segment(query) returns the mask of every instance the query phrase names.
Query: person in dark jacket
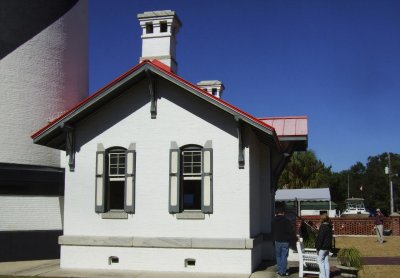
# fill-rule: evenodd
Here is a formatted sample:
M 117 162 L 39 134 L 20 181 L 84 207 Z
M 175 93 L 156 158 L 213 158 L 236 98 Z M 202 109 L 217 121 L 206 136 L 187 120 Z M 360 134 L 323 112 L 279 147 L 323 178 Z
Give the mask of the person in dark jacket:
M 289 220 L 284 214 L 284 207 L 277 207 L 277 213 L 272 223 L 272 233 L 275 245 L 275 252 L 277 264 L 277 274 L 280 276 L 289 276 L 289 273 L 287 271 L 287 260 L 289 249 L 290 242 L 295 241 L 296 237 L 293 227 Z
M 316 240 L 315 244 L 315 248 L 317 249 L 318 258 L 317 259 L 320 271 L 319 276 L 321 278 L 329 278 L 330 276 L 329 253 L 329 252 L 332 247 L 332 226 L 330 222 L 328 214 L 321 214 L 321 222 Z

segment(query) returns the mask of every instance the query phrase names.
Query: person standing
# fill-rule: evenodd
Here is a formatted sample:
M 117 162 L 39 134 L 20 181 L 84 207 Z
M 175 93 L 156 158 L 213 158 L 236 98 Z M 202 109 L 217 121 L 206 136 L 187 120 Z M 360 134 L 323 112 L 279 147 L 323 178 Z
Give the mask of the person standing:
M 381 244 L 384 242 L 383 237 L 383 226 L 384 216 L 381 212 L 379 208 L 377 210 L 376 208 L 375 224 L 375 228 L 377 235 L 379 243 Z
M 287 259 L 289 251 L 290 242 L 295 241 L 296 239 L 296 235 L 293 227 L 290 221 L 284 214 L 284 207 L 277 207 L 277 213 L 273 220 L 272 225 L 272 233 L 275 245 L 275 252 L 277 264 L 277 274 L 280 276 L 289 276 L 289 273 L 287 271 Z
M 332 247 L 332 226 L 330 222 L 328 214 L 321 214 L 321 222 L 316 240 L 315 244 L 315 248 L 317 249 L 318 258 L 317 259 L 319 267 L 319 272 L 320 270 L 319 277 L 322 278 L 330 278 L 329 252 Z

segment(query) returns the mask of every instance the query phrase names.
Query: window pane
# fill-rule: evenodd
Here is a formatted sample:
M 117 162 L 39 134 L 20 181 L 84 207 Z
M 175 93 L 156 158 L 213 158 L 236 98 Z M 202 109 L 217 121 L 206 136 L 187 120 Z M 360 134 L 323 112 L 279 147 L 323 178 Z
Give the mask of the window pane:
M 201 173 L 201 166 L 193 166 L 193 173 Z
M 183 158 L 183 161 L 186 162 L 191 162 L 192 159 L 189 155 L 185 154 Z
M 124 209 L 124 181 L 110 181 L 109 185 L 110 187 L 110 194 L 109 198 L 110 204 L 110 209 Z
M 200 210 L 201 208 L 201 180 L 184 180 L 182 184 L 183 188 L 182 192 L 183 196 L 183 210 Z
M 193 161 L 196 162 L 201 162 L 201 154 L 199 153 L 195 154 L 193 157 Z
M 183 174 L 187 176 L 188 175 L 197 175 L 201 174 L 201 151 L 184 151 L 182 152 L 183 158 Z
M 115 152 L 109 153 L 109 159 L 110 157 L 109 166 L 109 175 L 114 177 L 119 176 L 123 176 L 125 173 L 125 165 L 126 161 L 125 154 L 122 150 L 115 150 Z
M 114 175 L 118 174 L 117 169 L 115 166 L 110 166 L 110 175 Z
M 110 154 L 110 164 L 116 164 L 118 160 L 117 159 L 116 155 L 114 154 Z

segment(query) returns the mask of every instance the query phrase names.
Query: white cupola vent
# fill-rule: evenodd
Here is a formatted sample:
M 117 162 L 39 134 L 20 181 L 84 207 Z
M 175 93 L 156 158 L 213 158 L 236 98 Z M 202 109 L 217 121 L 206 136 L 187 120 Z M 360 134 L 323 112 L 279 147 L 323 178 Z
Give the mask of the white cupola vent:
M 164 10 L 162 11 L 157 11 L 145 12 L 141 14 L 138 14 L 138 18 L 142 31 L 142 54 L 140 60 L 140 62 L 144 60 L 158 60 L 168 66 L 172 72 L 177 73 L 176 48 L 177 41 L 176 36 L 182 24 L 175 12 L 170 10 Z
M 222 96 L 222 94 L 225 88 L 222 82 L 217 80 L 210 80 L 206 81 L 202 81 L 196 84 L 199 86 L 199 87 L 216 97 L 221 98 Z

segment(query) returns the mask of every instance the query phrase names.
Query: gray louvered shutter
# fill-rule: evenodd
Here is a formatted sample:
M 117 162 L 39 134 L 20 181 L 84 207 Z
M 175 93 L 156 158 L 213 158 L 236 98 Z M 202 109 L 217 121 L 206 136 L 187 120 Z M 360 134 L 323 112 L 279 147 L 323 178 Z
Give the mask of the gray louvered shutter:
M 169 178 L 169 212 L 172 213 L 179 213 L 180 211 L 180 151 L 177 147 L 176 149 L 170 149 Z
M 98 213 L 104 213 L 106 210 L 106 195 L 107 173 L 107 159 L 106 152 L 104 151 L 97 151 L 96 154 L 96 180 L 95 185 L 96 183 L 95 202 L 95 212 Z
M 213 213 L 213 148 L 203 148 L 202 153 L 202 157 L 203 161 L 202 166 L 202 184 L 201 188 L 202 192 L 202 198 L 201 209 L 203 213 Z
M 135 182 L 136 176 L 135 178 L 136 170 L 136 151 L 134 150 L 126 150 L 125 153 L 126 154 L 125 159 L 125 183 L 124 208 L 125 212 L 130 213 L 134 213 L 135 211 Z

